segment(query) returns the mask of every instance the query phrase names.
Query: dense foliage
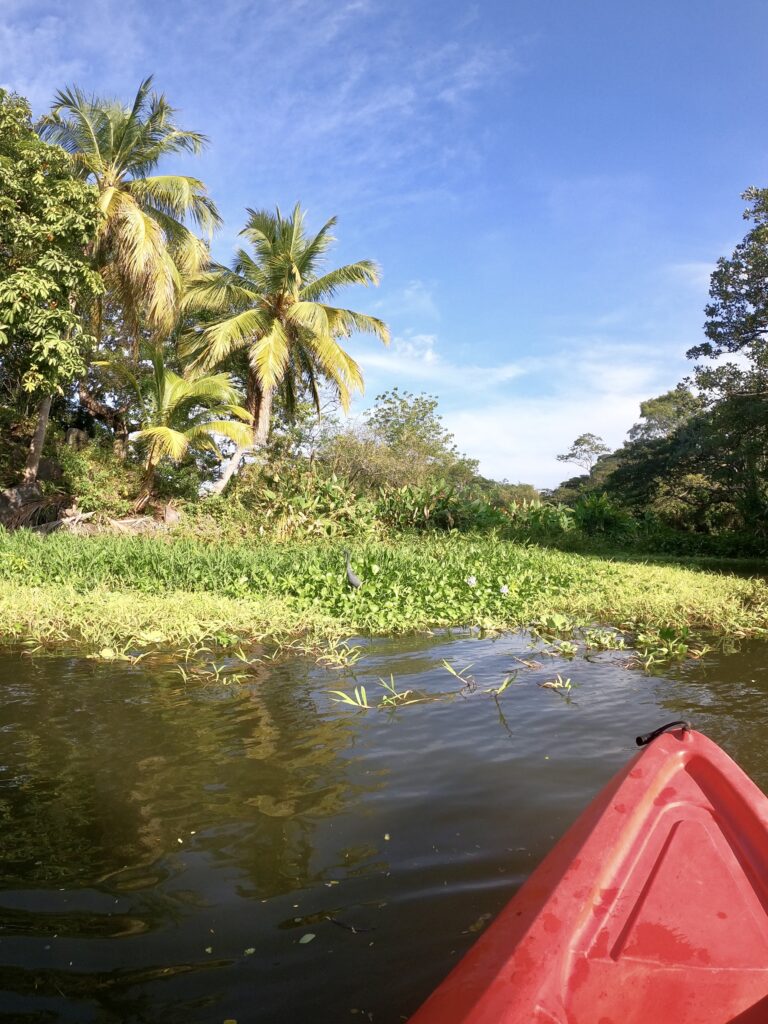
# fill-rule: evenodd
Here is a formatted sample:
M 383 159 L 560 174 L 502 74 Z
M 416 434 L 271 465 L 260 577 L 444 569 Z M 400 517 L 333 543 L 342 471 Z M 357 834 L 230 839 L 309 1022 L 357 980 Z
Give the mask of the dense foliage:
M 87 309 L 102 287 L 85 251 L 97 228 L 96 194 L 73 175 L 68 159 L 61 149 L 42 142 L 32 128 L 28 104 L 22 99 L 0 90 L 0 401 L 7 412 L 22 416 L 36 410 L 37 422 L 25 468 L 25 479 L 35 479 L 53 394 L 60 394 L 85 367 L 86 352 L 89 342 Z

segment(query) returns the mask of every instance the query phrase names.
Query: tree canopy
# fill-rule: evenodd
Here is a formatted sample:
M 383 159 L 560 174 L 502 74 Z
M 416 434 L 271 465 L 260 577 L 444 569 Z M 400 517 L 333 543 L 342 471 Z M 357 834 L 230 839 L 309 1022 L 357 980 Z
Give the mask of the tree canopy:
M 85 350 L 90 339 L 83 314 L 101 290 L 100 280 L 85 252 L 99 222 L 95 190 L 75 177 L 65 152 L 40 140 L 32 127 L 29 107 L 25 100 L 0 89 L 0 375 L 7 400 L 17 400 L 25 394 L 54 395 L 84 369 Z
M 173 327 L 185 276 L 201 270 L 209 258 L 206 245 L 187 225 L 187 220 L 210 235 L 220 224 L 220 215 L 204 184 L 194 177 L 176 174 L 153 174 L 161 160 L 179 152 L 198 153 L 206 143 L 205 135 L 179 127 L 174 109 L 163 95 L 151 91 L 153 78 L 143 80 L 130 106 L 115 99 L 87 95 L 75 85 L 57 93 L 51 112 L 41 120 L 40 133 L 68 153 L 78 174 L 96 187 L 101 218 L 91 249 L 95 264 L 135 335 L 144 321 L 152 330 L 168 331 Z

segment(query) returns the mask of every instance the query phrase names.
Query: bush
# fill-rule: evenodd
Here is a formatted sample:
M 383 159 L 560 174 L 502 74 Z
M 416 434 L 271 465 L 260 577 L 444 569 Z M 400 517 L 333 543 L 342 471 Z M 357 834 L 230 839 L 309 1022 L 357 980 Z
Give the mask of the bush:
M 597 535 L 616 538 L 629 537 L 635 532 L 636 525 L 630 514 L 618 506 L 606 494 L 588 494 L 579 499 L 574 508 L 574 523 L 588 538 Z
M 142 468 L 134 462 L 120 459 L 115 455 L 111 441 L 94 440 L 79 450 L 61 443 L 57 443 L 55 457 L 63 471 L 62 488 L 76 499 L 79 512 L 101 512 L 117 517 L 130 514 L 141 485 Z
M 461 531 L 482 530 L 500 526 L 504 521 L 503 513 L 491 505 L 485 497 L 478 497 L 469 492 L 463 492 L 441 482 L 436 484 L 419 487 L 408 485 L 398 488 L 381 488 L 375 504 L 375 515 L 385 527 L 398 530 L 414 529 L 421 530 L 457 530 Z
M 224 498 L 206 500 L 205 508 L 218 519 L 241 528 L 243 532 L 254 531 L 281 539 L 296 537 L 320 537 L 331 538 L 348 534 L 363 534 L 375 531 L 376 525 L 373 504 L 368 499 L 357 497 L 349 484 L 333 475 L 323 478 L 304 466 L 281 466 L 279 470 L 254 464 L 244 469 Z
M 575 527 L 574 513 L 570 506 L 538 501 L 513 502 L 506 511 L 507 528 L 505 534 L 511 539 L 542 541 L 558 541 L 573 531 Z

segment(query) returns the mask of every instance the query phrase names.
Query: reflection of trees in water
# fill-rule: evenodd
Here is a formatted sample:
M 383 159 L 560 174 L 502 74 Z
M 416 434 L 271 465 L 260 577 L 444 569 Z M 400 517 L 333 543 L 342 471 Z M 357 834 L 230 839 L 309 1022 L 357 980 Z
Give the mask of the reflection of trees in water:
M 349 718 L 322 718 L 301 682 L 307 678 L 301 662 L 276 667 L 253 686 L 228 690 L 178 685 L 178 678 L 166 668 L 153 677 L 151 667 L 135 669 L 93 662 L 19 658 L 12 667 L 13 693 L 0 712 L 3 731 L 3 764 L 0 779 L 0 820 L 3 824 L 3 874 L 6 884 L 82 884 L 102 879 L 110 888 L 143 888 L 161 880 L 161 873 L 147 868 L 164 856 L 191 848 L 232 864 L 246 874 L 258 893 L 272 895 L 309 882 L 313 819 L 338 813 L 360 787 L 349 784 L 342 752 L 351 740 Z

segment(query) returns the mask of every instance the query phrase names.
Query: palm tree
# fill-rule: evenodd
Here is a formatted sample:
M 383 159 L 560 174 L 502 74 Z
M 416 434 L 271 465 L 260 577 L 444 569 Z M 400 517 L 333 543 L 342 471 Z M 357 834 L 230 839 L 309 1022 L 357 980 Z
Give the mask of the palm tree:
M 137 375 L 122 362 L 113 363 L 113 368 L 135 391 L 139 409 L 140 427 L 131 438 L 145 450 L 145 471 L 141 490 L 134 507 L 140 512 L 151 499 L 157 467 L 164 457 L 178 463 L 190 450 L 211 450 L 220 455 L 217 438 L 228 438 L 240 446 L 248 443 L 252 433 L 251 414 L 239 404 L 240 395 L 227 373 L 182 377 L 166 367 L 161 349 L 154 345 L 145 353 L 151 363 L 151 371 L 143 376 Z
M 152 330 L 169 330 L 175 318 L 184 275 L 198 272 L 208 261 L 207 245 L 184 223 L 189 221 L 210 234 L 222 220 L 202 181 L 182 175 L 152 173 L 163 158 L 177 152 L 199 153 L 207 141 L 203 134 L 181 129 L 176 122 L 176 112 L 163 96 L 151 91 L 152 76 L 142 81 L 131 108 L 116 100 L 87 95 L 74 86 L 57 93 L 51 112 L 38 125 L 41 136 L 65 148 L 84 179 L 96 185 L 102 219 L 92 254 L 112 297 L 117 301 L 133 335 L 136 354 L 139 324 L 144 323 Z
M 218 265 L 191 278 L 183 303 L 185 309 L 203 311 L 214 317 L 187 336 L 182 348 L 196 366 L 213 367 L 235 359 L 245 360 L 246 406 L 253 417 L 253 436 L 248 448 L 236 451 L 215 489 L 221 492 L 248 450 L 263 445 L 268 437 L 274 393 L 281 387 L 290 412 L 299 391 L 308 389 L 319 412 L 321 381 L 329 382 L 346 410 L 353 391 L 363 391 L 362 369 L 338 342 L 356 331 L 372 333 L 388 344 L 389 331 L 385 323 L 374 317 L 326 303 L 341 288 L 351 284 L 376 285 L 379 279 L 378 265 L 366 259 L 321 273 L 323 258 L 334 240 L 330 233 L 337 220 L 333 217 L 311 238 L 304 229 L 304 213 L 298 203 L 288 218 L 277 212 L 248 210 L 248 221 L 241 234 L 250 242 L 251 252 L 239 248 L 231 270 Z

